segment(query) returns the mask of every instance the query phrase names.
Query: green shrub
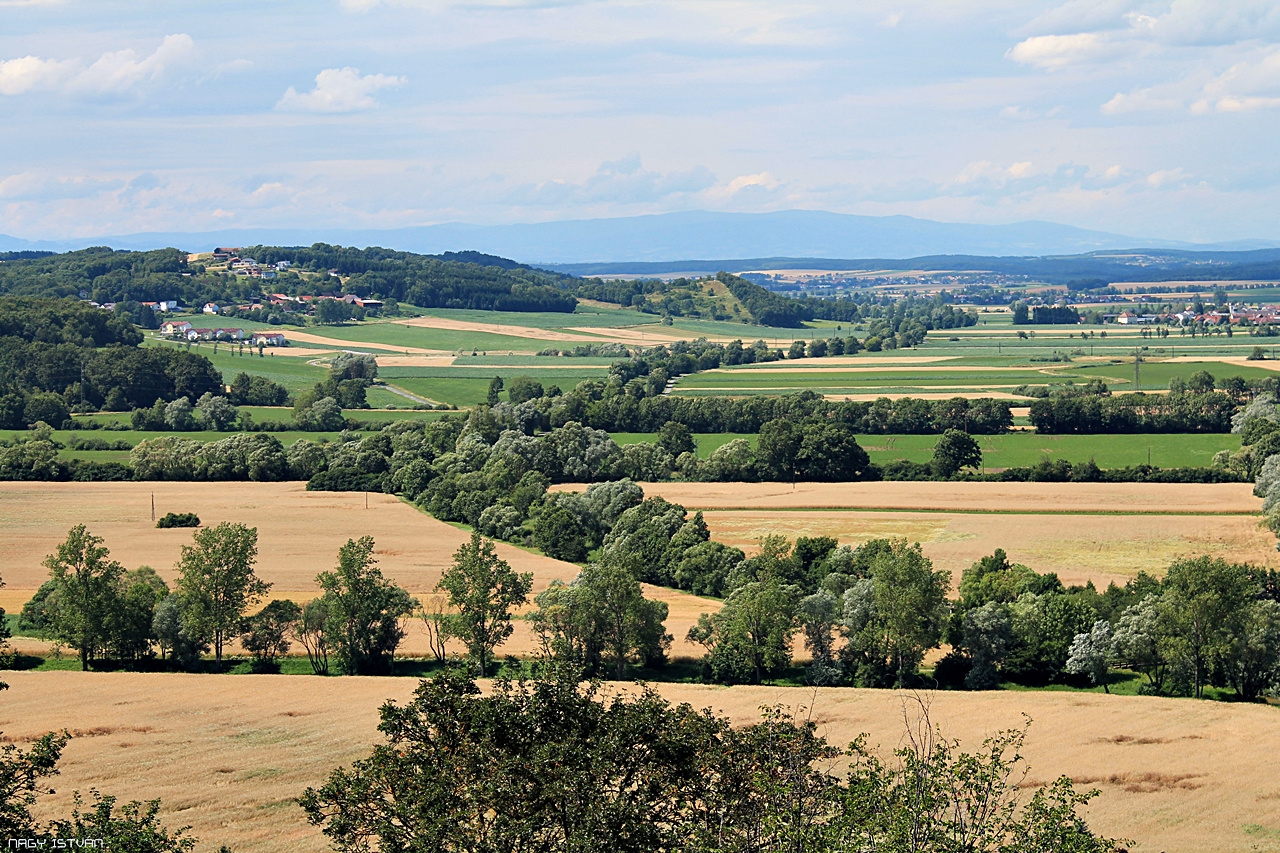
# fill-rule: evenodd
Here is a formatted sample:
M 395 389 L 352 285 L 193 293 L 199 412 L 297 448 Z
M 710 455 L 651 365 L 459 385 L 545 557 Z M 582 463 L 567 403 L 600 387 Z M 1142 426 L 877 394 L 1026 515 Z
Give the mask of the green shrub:
M 187 528 L 198 527 L 201 521 L 195 513 L 176 513 L 170 512 L 159 519 L 156 524 L 156 528 Z

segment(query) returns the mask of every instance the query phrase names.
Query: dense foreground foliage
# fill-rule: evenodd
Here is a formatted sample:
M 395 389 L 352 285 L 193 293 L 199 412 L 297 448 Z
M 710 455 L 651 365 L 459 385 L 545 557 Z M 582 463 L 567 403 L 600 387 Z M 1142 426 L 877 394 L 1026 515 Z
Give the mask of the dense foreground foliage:
M 950 851 L 972 853 L 1099 853 L 1118 850 L 1117 842 L 1096 836 L 1077 813 L 1097 792 L 1078 793 L 1066 777 L 1030 792 L 1019 791 L 1023 730 L 998 733 L 971 755 L 936 734 L 923 718 L 891 762 L 882 761 L 862 739 L 848 747 L 849 771 L 841 776 L 831 768 L 842 753 L 819 736 L 815 722 L 769 708 L 760 722 L 741 729 L 709 711 L 671 705 L 655 692 L 605 695 L 598 685 L 580 685 L 573 672 L 518 684 L 499 680 L 487 697 L 467 678 L 449 671 L 421 685 L 409 705 L 384 704 L 380 728 L 387 741 L 349 768 L 335 770 L 325 786 L 305 792 L 301 804 L 338 850 L 525 851 L 592 853 L 722 852 Z

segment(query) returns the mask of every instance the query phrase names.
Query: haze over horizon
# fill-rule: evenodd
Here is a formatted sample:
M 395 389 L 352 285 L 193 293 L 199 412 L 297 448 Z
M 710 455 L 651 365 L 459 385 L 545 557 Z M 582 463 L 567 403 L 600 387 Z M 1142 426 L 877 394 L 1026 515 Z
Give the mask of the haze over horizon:
M 988 225 L 1039 221 L 1175 244 L 1280 240 L 1279 169 L 1272 154 L 1280 109 L 1280 7 L 1256 0 L 1116 0 L 1012 3 L 1003 0 L 780 4 L 726 0 L 630 3 L 619 0 L 326 0 L 322 2 L 158 4 L 56 0 L 0 0 L 0 233 L 35 242 L 145 233 L 207 233 L 230 229 L 385 230 L 458 222 L 488 226 L 685 212 L 766 213 L 798 209 Z

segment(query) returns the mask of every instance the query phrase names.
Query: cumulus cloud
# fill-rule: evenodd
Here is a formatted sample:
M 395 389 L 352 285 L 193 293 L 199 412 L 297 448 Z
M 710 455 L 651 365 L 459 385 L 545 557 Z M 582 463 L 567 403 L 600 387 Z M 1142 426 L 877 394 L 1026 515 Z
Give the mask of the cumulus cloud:
M 194 43 L 190 36 L 184 33 L 166 36 L 159 47 L 150 55 L 140 58 L 134 50 L 128 49 L 104 54 L 74 79 L 73 86 L 92 92 L 123 92 L 145 80 L 154 80 L 160 77 L 166 69 L 185 58 L 193 49 Z
M 1098 34 L 1086 32 L 1068 35 L 1049 35 L 1032 37 L 1020 42 L 1008 51 L 1008 57 L 1019 63 L 1031 65 L 1046 70 L 1055 70 L 1071 65 L 1108 57 L 1117 53 L 1118 46 L 1111 43 Z
M 406 78 L 381 74 L 361 75 L 358 69 L 350 67 L 324 69 L 315 76 L 315 88 L 308 92 L 300 93 L 291 85 L 276 106 L 277 110 L 318 113 L 344 113 L 371 109 L 378 105 L 372 94 L 382 89 L 400 86 L 406 82 Z
M 35 89 L 54 88 L 75 72 L 75 63 L 43 59 L 29 55 L 24 57 L 0 61 L 0 94 L 12 96 L 26 93 Z
M 90 65 L 78 58 L 61 61 L 30 56 L 0 61 L 0 94 L 12 96 L 39 90 L 57 90 L 86 94 L 119 94 L 130 90 L 146 80 L 158 80 L 167 69 L 181 62 L 193 51 L 193 39 L 185 33 L 168 35 L 153 53 L 140 57 L 132 48 L 105 53 Z
M 1186 111 L 1198 116 L 1214 112 L 1231 113 L 1280 107 L 1280 47 L 1259 52 L 1215 75 L 1189 75 L 1173 82 L 1117 94 L 1101 107 L 1103 114 L 1114 115 L 1142 111 Z
M 726 187 L 727 194 L 735 195 L 749 188 L 758 188 L 766 190 L 772 190 L 777 188 L 782 184 L 777 178 L 768 172 L 763 172 L 755 174 L 739 176 L 731 180 Z

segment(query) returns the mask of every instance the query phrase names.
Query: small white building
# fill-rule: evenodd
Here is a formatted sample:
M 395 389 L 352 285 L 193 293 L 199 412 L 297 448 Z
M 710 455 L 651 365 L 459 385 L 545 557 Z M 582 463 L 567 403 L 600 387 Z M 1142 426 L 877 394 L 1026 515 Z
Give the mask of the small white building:
M 219 306 L 211 302 L 204 305 L 202 311 L 206 314 L 217 314 L 220 310 Z

